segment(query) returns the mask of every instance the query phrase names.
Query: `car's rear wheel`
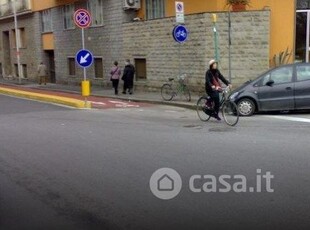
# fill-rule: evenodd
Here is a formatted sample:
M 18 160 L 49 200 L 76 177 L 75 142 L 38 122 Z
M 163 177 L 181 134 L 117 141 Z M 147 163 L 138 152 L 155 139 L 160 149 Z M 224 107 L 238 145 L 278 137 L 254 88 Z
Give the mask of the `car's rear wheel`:
M 242 116 L 251 116 L 255 113 L 256 107 L 256 106 L 253 100 L 246 98 L 244 98 L 239 101 L 237 105 L 239 113 Z

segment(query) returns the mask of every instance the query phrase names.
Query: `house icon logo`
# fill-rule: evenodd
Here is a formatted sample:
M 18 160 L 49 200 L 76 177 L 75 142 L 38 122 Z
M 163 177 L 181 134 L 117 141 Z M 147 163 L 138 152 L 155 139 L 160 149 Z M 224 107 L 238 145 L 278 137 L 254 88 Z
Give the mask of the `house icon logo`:
M 168 175 L 166 174 L 164 175 L 159 179 L 157 184 L 159 185 L 157 186 L 159 191 L 173 191 L 174 189 L 174 180 Z
M 160 199 L 167 200 L 175 198 L 180 192 L 182 187 L 182 181 L 180 176 L 178 172 L 177 173 L 174 169 L 168 168 L 161 168 L 154 172 L 150 180 L 150 189 L 153 194 L 158 198 Z

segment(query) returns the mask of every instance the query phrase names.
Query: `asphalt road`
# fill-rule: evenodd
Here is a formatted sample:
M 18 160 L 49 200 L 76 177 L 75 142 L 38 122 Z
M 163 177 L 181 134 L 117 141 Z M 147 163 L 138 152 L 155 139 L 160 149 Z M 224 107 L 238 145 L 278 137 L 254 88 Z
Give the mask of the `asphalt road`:
M 179 108 L 160 106 L 152 106 L 141 108 L 125 108 L 102 110 L 76 110 L 30 101 L 0 96 L 0 230 L 73 229 L 79 230 L 140 229 L 209 229 L 282 229 L 310 229 L 310 157 L 309 152 L 310 116 L 306 114 L 280 115 L 261 115 L 249 118 L 242 118 L 238 126 L 231 128 L 222 123 L 214 121 L 204 124 L 197 120 L 195 112 Z M 244 175 L 252 185 L 255 181 L 257 168 L 264 172 L 270 171 L 274 176 L 272 183 L 273 194 L 264 190 L 260 193 L 239 193 L 233 192 L 195 193 L 190 190 L 188 182 L 192 175 Z M 150 176 L 157 170 L 164 167 L 172 168 L 180 174 L 183 184 L 180 194 L 172 200 L 161 200 L 154 196 L 149 187 Z M 203 181 L 199 180 L 196 186 L 202 186 Z

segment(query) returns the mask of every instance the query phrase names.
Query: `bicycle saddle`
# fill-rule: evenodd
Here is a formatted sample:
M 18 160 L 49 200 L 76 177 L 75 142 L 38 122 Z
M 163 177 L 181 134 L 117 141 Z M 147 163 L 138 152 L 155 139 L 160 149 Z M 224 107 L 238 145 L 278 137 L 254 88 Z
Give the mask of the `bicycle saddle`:
M 173 78 L 168 78 L 169 81 L 173 81 L 175 79 Z

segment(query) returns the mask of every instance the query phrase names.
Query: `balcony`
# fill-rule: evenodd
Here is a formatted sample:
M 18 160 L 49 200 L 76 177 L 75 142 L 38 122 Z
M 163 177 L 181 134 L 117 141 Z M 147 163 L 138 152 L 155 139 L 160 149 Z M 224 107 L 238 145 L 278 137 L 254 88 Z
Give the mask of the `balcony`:
M 13 4 L 15 3 L 17 13 L 24 12 L 31 10 L 30 5 L 30 0 L 0 0 L 0 17 L 4 17 L 9 16 L 13 14 Z

